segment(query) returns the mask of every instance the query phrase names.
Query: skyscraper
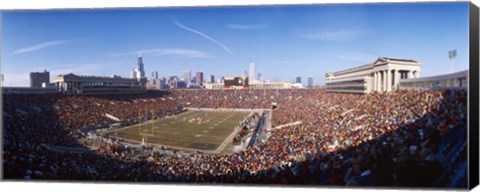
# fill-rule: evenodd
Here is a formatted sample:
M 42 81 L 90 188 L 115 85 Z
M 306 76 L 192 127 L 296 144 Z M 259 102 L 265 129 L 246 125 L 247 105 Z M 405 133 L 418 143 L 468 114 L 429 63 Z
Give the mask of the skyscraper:
M 215 83 L 215 79 L 214 75 L 210 75 L 210 83 Z
M 167 81 L 165 77 L 161 77 L 163 78 L 160 78 L 160 83 L 159 81 L 160 85 L 160 89 L 166 89 L 167 88 L 166 81 Z
M 301 78 L 302 77 L 298 76 L 297 75 L 295 83 L 297 83 L 301 84 Z
M 196 72 L 196 76 L 195 81 L 196 85 L 201 86 L 203 83 L 203 72 Z
M 154 71 L 153 73 L 152 71 L 152 79 L 158 79 L 158 71 Z
M 255 63 L 251 63 L 250 66 L 250 75 L 249 80 L 252 81 L 256 80 L 255 74 L 256 76 L 255 67 Z
M 35 88 L 41 88 L 43 83 L 48 84 L 49 84 L 50 78 L 49 72 L 45 70 L 44 72 L 31 72 L 30 75 L 30 87 Z
M 167 79 L 167 83 L 170 87 L 171 88 L 177 88 L 178 86 L 179 78 L 176 76 L 171 76 Z
M 313 87 L 313 78 L 312 77 L 308 77 L 308 87 Z
M 261 73 L 258 73 L 257 78 L 258 81 L 261 81 L 261 77 L 262 77 Z
M 137 77 L 137 72 L 136 68 L 133 68 L 131 72 L 131 78 L 136 79 Z
M 183 80 L 188 83 L 190 82 L 192 77 L 191 76 L 191 71 L 190 70 L 188 71 L 183 71 Z
M 137 78 L 144 78 L 145 76 L 144 65 L 142 57 L 139 54 L 138 61 L 138 69 L 137 67 L 138 71 Z

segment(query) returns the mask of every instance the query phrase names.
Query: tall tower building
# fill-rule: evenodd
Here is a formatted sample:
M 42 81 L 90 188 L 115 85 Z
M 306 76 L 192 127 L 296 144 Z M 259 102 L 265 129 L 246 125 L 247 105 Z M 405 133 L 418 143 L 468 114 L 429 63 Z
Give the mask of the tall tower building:
M 49 71 L 44 70 L 44 72 L 31 72 L 30 75 L 30 87 L 35 88 L 41 88 L 43 83 L 48 84 L 49 84 L 50 78 L 50 76 Z
M 191 71 L 190 70 L 188 71 L 183 71 L 183 80 L 188 83 L 190 82 L 192 77 L 191 76 Z
M 252 81 L 256 80 L 255 74 L 256 76 L 255 67 L 255 63 L 250 63 L 250 75 L 249 80 Z
M 136 79 L 141 78 L 139 76 L 139 72 L 137 68 L 133 68 L 131 74 L 131 78 Z
M 139 74 L 137 74 L 137 78 L 144 78 L 145 76 L 144 65 L 143 60 L 140 54 L 138 57 L 138 70 Z
M 257 78 L 257 80 L 261 81 L 262 76 L 261 73 L 258 73 Z
M 308 87 L 313 87 L 313 78 L 312 77 L 308 77 Z
M 214 75 L 210 75 L 210 83 L 215 83 L 215 79 Z
M 158 71 L 154 71 L 153 73 L 152 71 L 152 79 L 158 79 Z
M 203 83 L 203 72 L 196 72 L 196 76 L 195 81 L 196 85 L 201 86 Z
M 295 83 L 297 83 L 301 84 L 301 78 L 302 77 L 298 76 L 297 75 Z

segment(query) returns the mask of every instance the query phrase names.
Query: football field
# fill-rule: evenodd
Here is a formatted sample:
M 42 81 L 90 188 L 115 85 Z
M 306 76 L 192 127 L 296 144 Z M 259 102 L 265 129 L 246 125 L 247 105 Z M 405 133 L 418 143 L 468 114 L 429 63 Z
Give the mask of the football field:
M 160 145 L 173 148 L 188 150 L 215 151 L 224 142 L 230 144 L 233 137 L 229 138 L 231 140 L 225 140 L 230 136 L 234 134 L 235 127 L 239 126 L 241 121 L 252 112 L 228 111 L 219 111 L 201 110 L 199 111 L 189 111 L 170 117 L 163 119 L 145 122 L 137 125 L 121 128 L 114 130 L 110 130 L 104 133 L 108 136 L 122 138 L 127 141 L 135 143 L 141 143 L 143 141 L 148 144 Z

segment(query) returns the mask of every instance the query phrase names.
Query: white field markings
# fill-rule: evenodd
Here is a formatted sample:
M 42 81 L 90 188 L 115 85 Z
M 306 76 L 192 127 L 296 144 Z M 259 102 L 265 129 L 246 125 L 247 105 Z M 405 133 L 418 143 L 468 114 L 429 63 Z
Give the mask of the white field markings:
M 158 120 L 151 120 L 137 124 L 121 128 L 117 128 L 119 129 L 105 131 L 104 133 L 109 133 L 117 131 L 121 131 L 127 129 L 136 128 L 144 126 L 146 124 L 150 124 L 151 126 L 152 121 L 154 122 L 153 123 L 157 122 L 161 122 L 161 121 L 175 117 L 177 115 L 173 115 L 173 116 L 163 118 L 163 119 Z M 180 114 L 181 115 L 187 115 L 193 112 L 194 111 L 189 111 L 185 112 Z
M 218 146 L 213 152 L 215 154 L 217 154 L 224 150 L 227 145 L 232 141 L 235 136 L 241 129 L 241 127 L 239 126 L 235 128 L 234 129 L 226 138 L 225 136 L 225 138 Z
M 191 135 L 194 134 L 195 134 L 194 138 L 207 137 L 208 137 L 208 135 L 204 135 L 200 133 L 205 133 L 204 130 L 207 130 L 208 126 L 203 129 L 200 128 L 206 125 L 204 124 L 190 124 L 188 129 L 179 129 L 177 133 L 174 135 L 184 135 L 186 139 L 191 139 Z M 208 115 L 204 115 L 207 113 L 203 112 L 197 112 L 199 113 L 195 113 L 194 118 L 199 117 L 203 117 L 208 116 L 212 121 L 213 122 L 220 116 L 222 116 L 222 113 L 209 113 Z M 186 141 L 191 141 L 189 140 L 188 140 Z
M 169 123 L 171 125 L 178 123 L 181 123 L 181 118 L 185 116 L 191 116 L 196 114 L 191 111 L 187 111 L 187 112 L 181 114 L 175 115 L 165 118 L 158 120 L 151 120 L 149 121 L 141 124 L 140 125 L 142 128 L 143 129 L 144 124 L 146 124 L 148 125 L 145 126 L 150 126 L 151 128 L 152 124 L 151 126 L 152 122 L 153 124 L 153 133 L 151 137 L 160 138 L 162 134 L 162 133 L 169 132 L 168 130 L 158 132 L 159 129 L 164 129 L 169 127 Z M 148 124 L 147 124 L 148 123 L 148 122 L 151 124 Z M 178 134 L 173 134 L 176 135 Z
M 225 137 L 226 136 L 207 134 L 209 133 L 208 129 L 214 129 L 212 128 L 224 124 L 224 122 L 230 119 L 234 116 L 239 115 L 238 113 L 230 113 L 226 116 L 222 116 L 225 114 L 222 112 L 215 112 L 207 114 L 211 121 L 209 122 L 217 122 L 208 127 L 208 126 L 203 129 L 197 129 L 205 124 L 201 125 L 195 124 L 187 129 L 178 129 L 174 131 L 170 131 L 166 134 L 158 134 L 158 129 L 164 129 L 163 125 L 167 127 L 170 127 L 168 123 L 159 122 L 167 119 L 171 119 L 172 117 L 165 118 L 160 120 L 154 120 L 158 126 L 154 125 L 155 131 L 156 132 L 153 137 L 160 139 L 164 138 L 168 138 L 168 135 L 175 136 L 178 141 L 192 142 L 194 138 L 200 139 L 196 142 L 204 142 L 209 143 L 205 141 L 210 139 L 208 138 L 218 138 L 214 140 L 218 140 L 220 138 L 226 138 L 219 145 L 216 150 L 210 152 L 221 151 L 229 142 L 233 137 L 239 129 L 231 128 L 233 129 L 231 133 Z M 195 113 L 197 111 L 189 111 L 178 116 L 175 121 L 178 123 L 184 123 L 183 118 L 194 117 L 205 117 L 205 113 L 201 112 Z M 120 129 L 124 129 L 133 128 L 138 129 L 139 124 L 128 127 L 122 128 Z M 141 125 L 149 123 L 148 125 L 151 126 L 151 121 L 140 124 Z M 185 137 L 177 137 L 184 135 Z M 206 130 L 208 132 L 202 132 Z M 178 134 L 170 135 L 174 133 Z M 173 145 L 172 148 L 176 148 Z
M 235 127 L 232 127 L 233 129 L 231 133 L 226 137 L 222 135 L 214 135 L 206 134 L 209 132 L 208 129 L 212 130 L 219 125 L 222 125 L 223 123 L 224 122 L 232 118 L 232 117 L 240 115 L 239 113 L 234 113 L 236 114 L 230 113 L 226 116 L 222 118 L 221 114 L 224 114 L 220 112 L 221 113 L 213 113 L 215 117 L 214 116 L 211 120 L 216 122 L 218 122 L 209 127 L 207 127 L 201 132 L 204 134 L 199 134 L 195 135 L 195 138 L 199 138 L 206 139 L 208 138 L 217 140 L 219 139 L 223 141 L 219 144 L 219 147 L 222 146 L 224 149 L 225 145 L 224 143 L 223 145 L 221 144 L 225 142 L 228 143 L 228 139 L 227 139 L 234 131 L 235 133 Z M 218 121 L 217 118 L 219 115 L 220 117 L 219 118 L 223 120 Z M 240 119 L 245 116 L 242 114 L 241 115 L 243 116 L 238 118 Z M 216 150 L 220 149 L 218 148 L 218 146 Z

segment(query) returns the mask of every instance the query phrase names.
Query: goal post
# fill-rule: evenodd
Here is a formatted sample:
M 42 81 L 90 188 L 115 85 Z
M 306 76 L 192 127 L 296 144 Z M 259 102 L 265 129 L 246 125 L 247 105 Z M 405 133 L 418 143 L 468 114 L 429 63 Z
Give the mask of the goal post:
M 154 136 L 154 121 L 153 116 L 154 118 L 154 113 L 152 110 L 151 115 L 152 118 L 151 119 L 149 124 L 147 121 L 143 122 L 141 122 L 141 118 L 140 111 L 139 109 L 139 120 L 138 127 L 139 135 L 144 136 L 142 137 L 149 136 Z

